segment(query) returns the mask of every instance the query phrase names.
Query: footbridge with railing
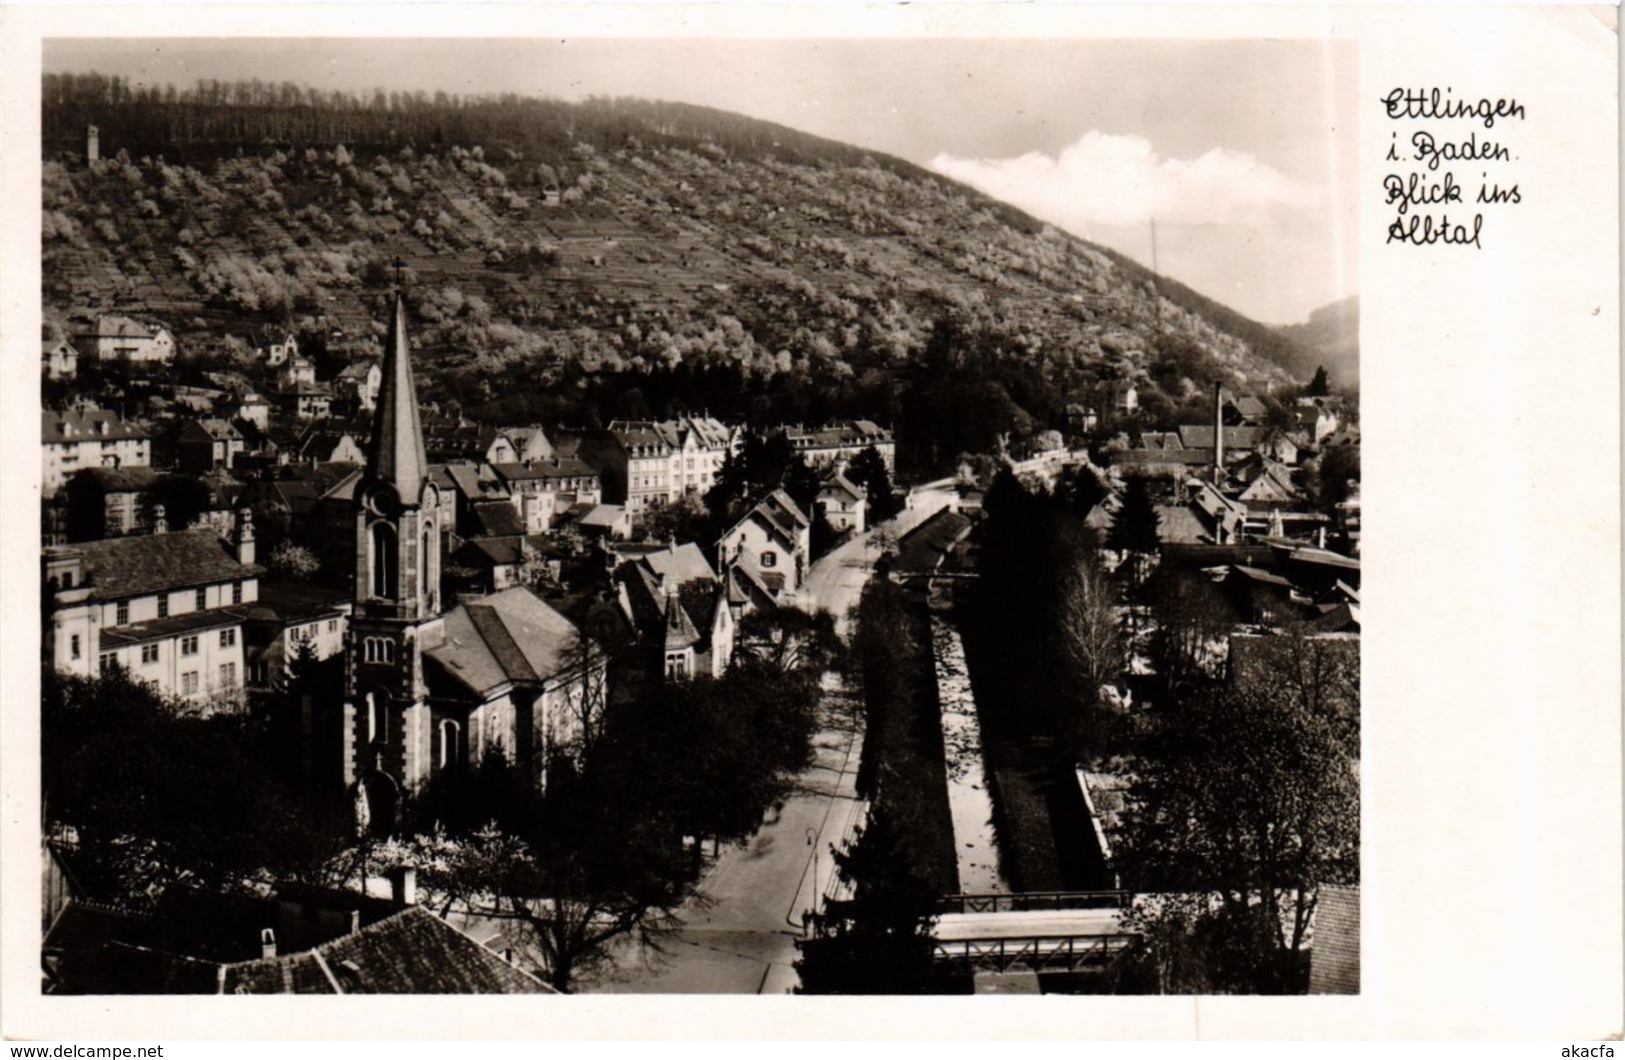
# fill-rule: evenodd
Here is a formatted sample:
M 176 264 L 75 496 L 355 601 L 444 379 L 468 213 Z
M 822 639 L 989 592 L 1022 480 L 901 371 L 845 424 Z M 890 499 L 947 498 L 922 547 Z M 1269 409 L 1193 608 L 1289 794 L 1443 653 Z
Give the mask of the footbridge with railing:
M 1021 972 L 1073 972 L 1102 970 L 1139 943 L 1139 933 L 1124 920 L 1133 896 L 1123 891 L 1058 891 L 1005 894 L 961 894 L 942 898 L 932 932 L 935 961 L 960 965 L 961 970 L 973 974 Z

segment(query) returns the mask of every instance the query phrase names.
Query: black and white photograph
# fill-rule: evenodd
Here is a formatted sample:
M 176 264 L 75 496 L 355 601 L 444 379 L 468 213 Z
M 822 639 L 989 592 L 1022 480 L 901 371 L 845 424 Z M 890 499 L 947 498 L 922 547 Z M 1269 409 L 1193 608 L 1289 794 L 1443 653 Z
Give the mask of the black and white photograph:
M 47 993 L 1349 993 L 1359 991 L 1360 443 L 1351 45 L 1318 41 L 1037 42 L 250 40 L 45 41 L 42 96 L 42 540 L 43 988 Z
M 1612 169 L 1574 168 L 1600 106 L 1599 13 L 1485 15 L 1479 56 L 1441 45 L 1450 23 L 1263 14 L 1213 36 L 1214 19 L 981 11 L 979 21 L 932 4 L 875 9 L 824 32 L 813 12 L 561 16 L 537 9 L 394 24 L 207 15 L 44 27 L 6 81 L 29 89 L 5 153 L 36 155 L 38 230 L 7 222 L 13 281 L 5 297 L 9 401 L 40 423 L 38 490 L 6 486 L 7 546 L 38 591 L 38 653 L 11 651 L 6 696 L 7 989 L 39 1028 L 122 1011 L 170 1034 L 295 1035 L 304 1010 L 327 1037 L 379 1034 L 378 1009 L 353 998 L 308 1010 L 184 995 L 417 995 L 451 1036 L 495 1033 L 476 1013 L 510 1013 L 525 1038 L 573 1018 L 613 1036 L 689 1015 L 704 1036 L 950 1035 L 959 1017 L 1000 1035 L 1041 1033 L 1010 1006 L 1039 1004 L 1065 1036 L 1317 1036 L 1317 1011 L 1342 1035 L 1606 1035 L 1607 944 L 1617 931 L 1618 807 L 1618 544 L 1618 284 L 1617 137 L 1583 149 Z M 1363 652 L 1362 559 L 1371 551 L 1372 644 Z M 1362 440 L 1370 434 L 1372 525 L 1362 519 Z M 1417 982 L 1457 983 L 1462 1001 L 1439 1007 Z M 1529 999 L 1481 1017 L 1485 988 Z M 485 1008 L 468 995 L 567 995 Z M 1556 914 L 1553 879 L 1585 880 Z M 7 426 L 25 480 L 32 442 Z

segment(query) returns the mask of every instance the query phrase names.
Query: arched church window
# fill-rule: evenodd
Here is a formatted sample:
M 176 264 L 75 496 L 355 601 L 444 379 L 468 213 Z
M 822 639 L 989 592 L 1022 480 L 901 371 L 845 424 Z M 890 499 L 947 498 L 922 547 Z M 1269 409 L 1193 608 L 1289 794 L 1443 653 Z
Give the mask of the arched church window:
M 371 561 L 372 595 L 393 600 L 398 593 L 398 561 L 397 538 L 393 527 L 384 522 L 373 523 L 371 534 Z
M 439 765 L 442 769 L 455 764 L 461 760 L 459 743 L 461 734 L 460 726 L 456 722 L 449 720 L 444 720 L 439 727 L 441 731 Z
M 369 743 L 381 743 L 387 741 L 387 716 L 386 703 L 382 693 L 370 692 L 366 694 L 367 738 Z

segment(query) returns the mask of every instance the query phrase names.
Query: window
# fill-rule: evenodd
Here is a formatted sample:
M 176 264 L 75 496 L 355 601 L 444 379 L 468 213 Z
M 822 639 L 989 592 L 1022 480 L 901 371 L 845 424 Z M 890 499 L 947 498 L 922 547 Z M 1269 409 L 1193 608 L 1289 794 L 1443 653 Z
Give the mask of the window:
M 207 609 L 207 592 L 206 588 L 197 588 L 195 595 L 195 609 L 200 611 Z
M 130 618 L 130 609 L 128 601 L 120 601 L 116 607 L 116 618 L 115 625 L 121 627 L 129 624 Z
M 80 634 L 73 634 L 70 639 L 70 650 L 72 659 L 77 659 L 81 658 L 82 651 L 81 638 Z
M 167 618 L 169 615 L 169 593 L 164 593 L 159 595 L 157 605 L 158 618 Z
M 181 685 L 181 691 L 183 695 L 195 695 L 199 689 L 199 675 L 197 671 L 189 671 L 182 674 Z
M 112 653 L 102 653 L 99 658 L 99 672 L 104 674 L 110 671 L 116 664 L 116 655 Z
M 760 554 L 760 565 L 765 568 L 776 567 L 777 557 L 776 552 L 770 550 L 763 550 Z
M 221 688 L 227 689 L 234 688 L 237 683 L 237 671 L 236 662 L 222 664 L 219 669 L 219 684 Z
M 199 648 L 199 639 L 197 635 L 192 635 L 181 638 L 181 654 L 185 656 L 197 655 Z
M 389 663 L 394 661 L 394 643 L 387 638 L 379 637 L 369 637 L 364 640 L 364 661 L 370 663 Z
M 373 692 L 366 696 L 368 743 L 384 742 L 387 738 L 387 716 L 385 703 L 381 693 Z
M 141 660 L 144 665 L 158 662 L 159 658 L 159 645 L 155 643 L 143 645 L 141 651 Z
M 220 631 L 219 638 L 219 646 L 223 648 L 231 647 L 235 646 L 237 639 L 237 630 L 234 628 L 228 628 Z
M 371 533 L 371 584 L 373 596 L 392 599 L 396 596 L 398 581 L 396 535 L 392 527 L 386 523 L 380 522 L 373 525 Z
M 243 600 L 243 590 L 241 582 L 233 582 L 231 598 L 233 604 L 241 604 Z
M 329 619 L 327 622 L 327 633 L 335 633 L 337 630 L 337 619 Z
M 440 746 L 439 767 L 444 768 L 453 765 L 461 760 L 460 735 L 460 726 L 455 722 L 447 720 L 440 724 Z
M 685 652 L 667 653 L 665 672 L 668 679 L 689 677 L 688 656 Z

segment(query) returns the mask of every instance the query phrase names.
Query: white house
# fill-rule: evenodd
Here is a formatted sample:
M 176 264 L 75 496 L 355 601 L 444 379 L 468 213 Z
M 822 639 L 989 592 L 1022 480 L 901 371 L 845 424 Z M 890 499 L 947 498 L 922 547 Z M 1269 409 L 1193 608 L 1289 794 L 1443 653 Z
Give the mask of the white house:
M 175 354 L 175 341 L 171 332 L 163 325 L 144 323 L 128 316 L 115 314 L 100 317 L 93 337 L 97 358 L 102 361 L 121 360 L 133 363 L 171 363 Z

